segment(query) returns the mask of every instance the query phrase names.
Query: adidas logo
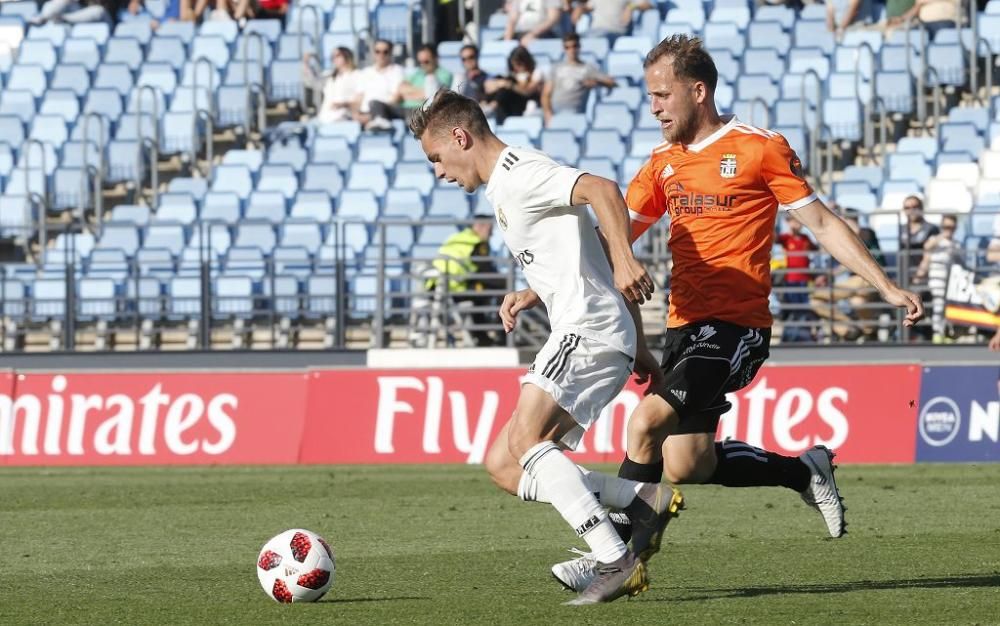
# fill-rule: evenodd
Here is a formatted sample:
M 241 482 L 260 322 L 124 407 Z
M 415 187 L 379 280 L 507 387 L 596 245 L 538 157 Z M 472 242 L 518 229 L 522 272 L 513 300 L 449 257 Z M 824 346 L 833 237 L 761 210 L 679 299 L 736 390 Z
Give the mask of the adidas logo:
M 671 395 L 672 394 L 682 402 L 685 402 L 686 398 L 687 392 L 686 390 L 679 390 L 674 389 L 670 390 Z
M 284 571 L 284 576 L 289 576 L 294 575 L 299 573 L 299 570 L 297 568 L 289 566 L 285 566 Z
M 667 164 L 662 171 L 660 175 L 660 180 L 662 181 L 667 179 L 675 174 L 671 164 Z
M 691 334 L 690 338 L 692 342 L 700 342 L 705 341 L 717 333 L 713 326 L 709 325 L 703 325 L 698 330 L 698 334 Z

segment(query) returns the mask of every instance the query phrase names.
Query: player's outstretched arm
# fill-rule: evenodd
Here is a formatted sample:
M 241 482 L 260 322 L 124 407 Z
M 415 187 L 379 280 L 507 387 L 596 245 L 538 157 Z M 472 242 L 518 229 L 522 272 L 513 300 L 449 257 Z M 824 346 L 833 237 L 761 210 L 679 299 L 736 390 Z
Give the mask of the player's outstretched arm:
M 577 181 L 572 193 L 572 204 L 577 205 L 590 204 L 593 208 L 602 231 L 607 240 L 608 252 L 614 275 L 615 286 L 628 300 L 641 304 L 650 297 L 654 290 L 654 283 L 645 268 L 634 256 L 631 246 L 630 222 L 627 208 L 618 185 L 613 181 L 589 174 L 584 174 Z
M 520 311 L 533 308 L 542 302 L 535 291 L 529 288 L 518 291 L 507 293 L 502 302 L 499 311 L 499 315 L 506 333 L 510 333 L 515 327 L 518 314 Z
M 924 311 L 920 297 L 912 292 L 902 289 L 889 278 L 858 237 L 839 217 L 834 214 L 818 199 L 792 212 L 815 236 L 818 242 L 838 261 L 876 288 L 887 303 L 906 309 L 905 326 L 912 326 L 923 317 Z

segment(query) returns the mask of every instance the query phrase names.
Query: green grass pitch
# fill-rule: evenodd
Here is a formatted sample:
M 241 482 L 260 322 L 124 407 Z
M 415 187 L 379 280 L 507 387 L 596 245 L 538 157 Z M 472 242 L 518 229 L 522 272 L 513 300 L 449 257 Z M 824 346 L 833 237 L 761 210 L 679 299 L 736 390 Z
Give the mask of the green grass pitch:
M 581 545 L 549 505 L 522 502 L 493 488 L 481 467 L 445 466 L 42 469 L 0 468 L 0 624 L 490 624 L 936 624 L 1000 624 L 1000 465 L 926 465 L 918 466 L 844 466 L 837 473 L 849 510 L 850 535 L 838 540 L 828 539 L 821 518 L 787 490 L 687 486 L 688 507 L 669 529 L 662 552 L 650 562 L 651 590 L 634 599 L 595 607 L 561 607 L 571 596 L 550 578 L 549 565 L 570 556 L 564 548 Z M 270 536 L 296 525 L 316 531 L 329 540 L 338 558 L 335 585 L 319 604 L 275 604 L 258 588 L 254 559 Z

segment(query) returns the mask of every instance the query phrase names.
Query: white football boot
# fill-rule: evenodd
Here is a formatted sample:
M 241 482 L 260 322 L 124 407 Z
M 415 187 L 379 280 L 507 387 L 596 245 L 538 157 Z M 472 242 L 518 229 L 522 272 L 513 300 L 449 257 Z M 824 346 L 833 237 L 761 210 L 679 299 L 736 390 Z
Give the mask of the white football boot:
M 819 445 L 801 454 L 799 458 L 810 469 L 811 477 L 809 486 L 800 494 L 804 502 L 818 511 L 823 517 L 830 535 L 835 538 L 843 536 L 846 532 L 845 508 L 836 484 L 834 474 L 835 467 L 832 462 L 835 454 L 825 446 Z

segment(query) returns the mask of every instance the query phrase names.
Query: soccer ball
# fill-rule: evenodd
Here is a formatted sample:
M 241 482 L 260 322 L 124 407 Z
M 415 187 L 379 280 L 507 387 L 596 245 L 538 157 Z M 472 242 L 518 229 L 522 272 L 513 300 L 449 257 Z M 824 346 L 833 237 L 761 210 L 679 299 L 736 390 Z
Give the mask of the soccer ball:
M 331 549 L 325 540 L 313 532 L 302 529 L 290 529 L 270 539 L 263 547 L 257 559 L 257 574 L 262 588 L 271 598 L 280 603 L 307 602 L 316 601 L 324 595 L 333 584 L 335 572 L 335 560 Z

